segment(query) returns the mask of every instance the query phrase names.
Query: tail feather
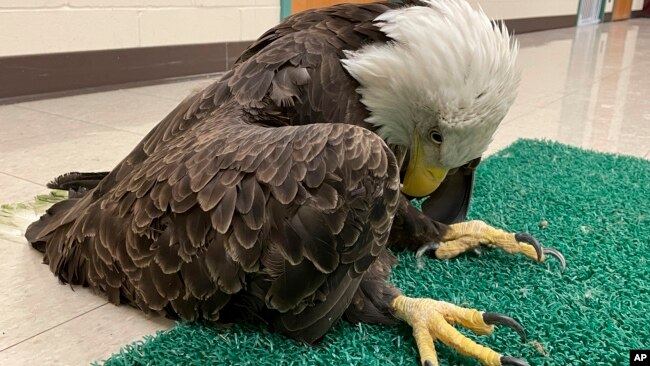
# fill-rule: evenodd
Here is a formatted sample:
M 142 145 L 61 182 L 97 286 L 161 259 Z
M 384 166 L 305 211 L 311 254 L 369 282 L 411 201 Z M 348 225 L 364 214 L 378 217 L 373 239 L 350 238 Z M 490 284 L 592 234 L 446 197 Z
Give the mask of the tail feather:
M 31 223 L 25 231 L 25 237 L 32 247 L 44 254 L 43 261 L 49 265 L 52 272 L 64 283 L 69 283 L 75 285 L 87 285 L 87 264 L 84 254 L 88 249 L 88 245 L 68 236 L 74 228 L 75 221 L 84 211 L 93 198 L 91 194 L 83 195 L 71 190 L 69 198 L 54 204 L 37 220 Z
M 59 176 L 46 185 L 53 190 L 49 195 L 38 195 L 33 202 L 0 205 L 0 239 L 23 243 L 26 237 L 36 249 L 42 251 L 42 239 L 49 227 L 61 224 L 52 219 L 56 212 L 62 212 L 71 208 L 78 199 L 83 197 L 86 192 L 94 188 L 107 176 L 108 172 L 71 172 Z
M 72 172 L 61 175 L 46 185 L 48 188 L 71 191 L 80 191 L 89 190 L 95 188 L 103 178 L 110 174 L 107 172 L 89 172 L 91 173 L 83 172 Z
M 74 240 L 69 240 L 66 236 L 75 220 L 82 214 L 87 206 L 93 202 L 93 196 L 89 194 L 104 178 L 109 173 L 80 173 L 74 172 L 59 176 L 47 185 L 54 190 L 48 195 L 40 195 L 32 202 L 6 205 L 0 206 L 0 239 L 24 244 L 26 238 L 32 247 L 44 254 L 43 261 L 49 265 L 52 272 L 58 276 L 62 282 L 78 285 L 87 285 L 87 263 L 83 254 L 87 250 L 87 246 Z
M 6 204 L 0 205 L 0 240 L 6 240 L 19 243 L 24 243 L 26 230 L 29 225 L 36 221 L 51 207 L 58 202 L 65 201 L 68 197 L 67 191 L 54 190 L 47 194 L 37 196 L 33 202 L 29 202 L 13 204 Z
M 30 224 L 25 231 L 25 238 L 31 243 L 33 247 L 40 250 L 38 246 L 43 245 L 47 240 L 52 232 L 56 230 L 60 227 L 72 221 L 76 218 L 76 212 L 71 211 L 73 208 L 81 198 L 77 197 L 73 197 L 56 203 L 49 208 L 35 221 Z

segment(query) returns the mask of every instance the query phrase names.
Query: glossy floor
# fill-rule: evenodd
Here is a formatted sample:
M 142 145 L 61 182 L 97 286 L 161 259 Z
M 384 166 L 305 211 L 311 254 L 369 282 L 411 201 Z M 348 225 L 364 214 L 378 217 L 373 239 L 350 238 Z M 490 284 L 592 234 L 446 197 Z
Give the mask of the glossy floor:
M 519 137 L 546 138 L 586 148 L 650 158 L 650 19 L 526 34 L 520 36 L 521 48 L 520 60 L 523 76 L 519 98 L 497 134 L 489 152 L 498 151 Z M 0 203 L 26 201 L 43 190 L 43 184 L 61 172 L 104 170 L 111 168 L 170 110 L 189 92 L 208 83 L 205 79 L 0 106 Z M 72 290 L 67 286 L 60 286 L 41 261 L 41 256 L 21 240 L 1 242 L 0 291 L 0 365 L 40 364 L 77 365 L 100 359 L 118 350 L 120 346 L 157 330 L 172 326 L 172 322 L 158 318 L 149 318 L 130 308 L 114 306 L 85 289 Z

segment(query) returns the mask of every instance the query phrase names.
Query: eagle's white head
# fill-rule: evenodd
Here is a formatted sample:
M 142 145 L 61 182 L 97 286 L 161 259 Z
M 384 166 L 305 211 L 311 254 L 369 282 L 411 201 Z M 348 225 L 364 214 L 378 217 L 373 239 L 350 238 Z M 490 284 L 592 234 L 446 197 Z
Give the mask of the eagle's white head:
M 515 99 L 521 74 L 515 64 L 519 46 L 510 36 L 504 25 L 491 21 L 482 10 L 475 10 L 464 0 L 424 1 L 428 6 L 414 6 L 388 11 L 375 19 L 380 29 L 394 41 L 383 44 L 371 44 L 355 52 L 349 52 L 343 62 L 345 68 L 361 85 L 358 91 L 370 113 L 367 121 L 378 127 L 378 132 L 387 143 L 408 149 L 410 157 L 402 191 L 413 196 L 424 196 L 435 190 L 444 178 L 448 170 L 462 165 L 482 155 L 491 141 L 494 133 Z

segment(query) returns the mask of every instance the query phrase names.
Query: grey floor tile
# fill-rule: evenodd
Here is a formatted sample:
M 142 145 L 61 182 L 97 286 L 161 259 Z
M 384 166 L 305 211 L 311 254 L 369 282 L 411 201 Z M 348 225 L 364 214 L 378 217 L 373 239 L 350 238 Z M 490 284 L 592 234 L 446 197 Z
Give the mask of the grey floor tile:
M 4 143 L 16 140 L 23 140 L 27 143 L 36 144 L 42 136 L 60 131 L 81 129 L 88 126 L 88 123 L 81 122 L 50 114 L 26 109 L 11 105 L 0 106 L 0 154 L 4 151 L 3 147 Z
M 133 88 L 124 89 L 125 92 L 139 94 L 168 99 L 179 103 L 191 94 L 202 89 L 217 79 L 220 75 L 212 75 L 205 78 L 164 84 Z
M 60 174 L 72 171 L 103 171 L 111 169 L 128 154 L 141 139 L 139 135 L 98 126 L 93 126 L 86 129 L 71 131 L 61 131 L 45 136 L 36 144 L 32 144 L 30 140 L 16 140 L 3 144 L 3 152 L 0 156 L 0 171 L 40 185 L 44 185 Z
M 0 268 L 0 277 L 4 279 L 0 283 L 0 306 L 3 310 L 0 319 L 0 355 L 4 354 L 4 350 L 35 335 L 57 326 L 71 319 L 94 309 L 107 302 L 104 298 L 95 295 L 84 289 L 73 292 L 69 286 L 60 285 L 47 266 L 42 264 L 42 255 L 32 248 L 25 242 L 21 245 L 0 240 L 0 255 L 4 262 Z M 0 362 L 3 366 L 8 364 Z
M 22 342 L 0 352 L 0 365 L 87 365 L 94 361 L 107 358 L 113 352 L 118 351 L 121 346 L 141 338 L 142 335 L 154 333 L 158 330 L 168 329 L 174 323 L 164 318 L 156 317 L 150 318 L 130 307 L 107 304 L 71 318 L 60 325 L 41 333 L 36 334 Z M 46 312 L 48 316 L 52 315 L 59 308 L 54 308 Z M 78 296 L 74 293 L 69 295 Z
M 37 184 L 33 182 L 11 176 L 0 172 L 0 205 L 3 204 L 13 203 L 30 201 L 38 194 L 46 193 L 46 188 L 42 185 Z
M 154 126 L 177 105 L 178 101 L 148 95 L 126 92 L 121 90 L 89 94 L 43 100 L 21 103 L 16 106 L 23 108 L 50 113 L 60 116 L 92 123 L 106 127 L 137 133 L 143 135 Z

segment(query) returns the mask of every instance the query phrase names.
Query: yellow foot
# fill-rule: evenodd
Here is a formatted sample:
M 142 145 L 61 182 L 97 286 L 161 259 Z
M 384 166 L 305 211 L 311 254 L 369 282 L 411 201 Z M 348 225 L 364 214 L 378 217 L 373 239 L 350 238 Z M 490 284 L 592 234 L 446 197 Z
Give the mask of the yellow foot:
M 496 366 L 522 366 L 529 365 L 526 361 L 512 357 L 502 355 L 469 339 L 452 326 L 457 323 L 477 334 L 487 335 L 493 332 L 495 324 L 505 325 L 513 328 L 525 340 L 525 335 L 522 326 L 511 318 L 497 313 L 481 312 L 477 310 L 464 308 L 445 302 L 428 299 L 421 299 L 398 296 L 393 301 L 391 305 L 397 318 L 406 322 L 413 328 L 413 332 L 420 355 L 421 365 L 426 366 L 439 366 L 434 341 L 438 340 L 466 356 L 474 358 L 485 365 Z
M 551 248 L 543 248 L 535 238 L 528 234 L 524 233 L 509 233 L 491 226 L 480 220 L 474 220 L 450 225 L 443 239 L 440 243 L 432 243 L 424 245 L 418 250 L 417 255 L 420 256 L 426 252 L 433 251 L 436 258 L 443 259 L 448 259 L 470 250 L 478 250 L 482 246 L 490 248 L 499 248 L 509 253 L 520 253 L 530 258 L 539 262 L 545 261 L 547 255 L 555 256 L 561 263 L 563 271 L 567 265 L 564 257 L 558 250 Z

